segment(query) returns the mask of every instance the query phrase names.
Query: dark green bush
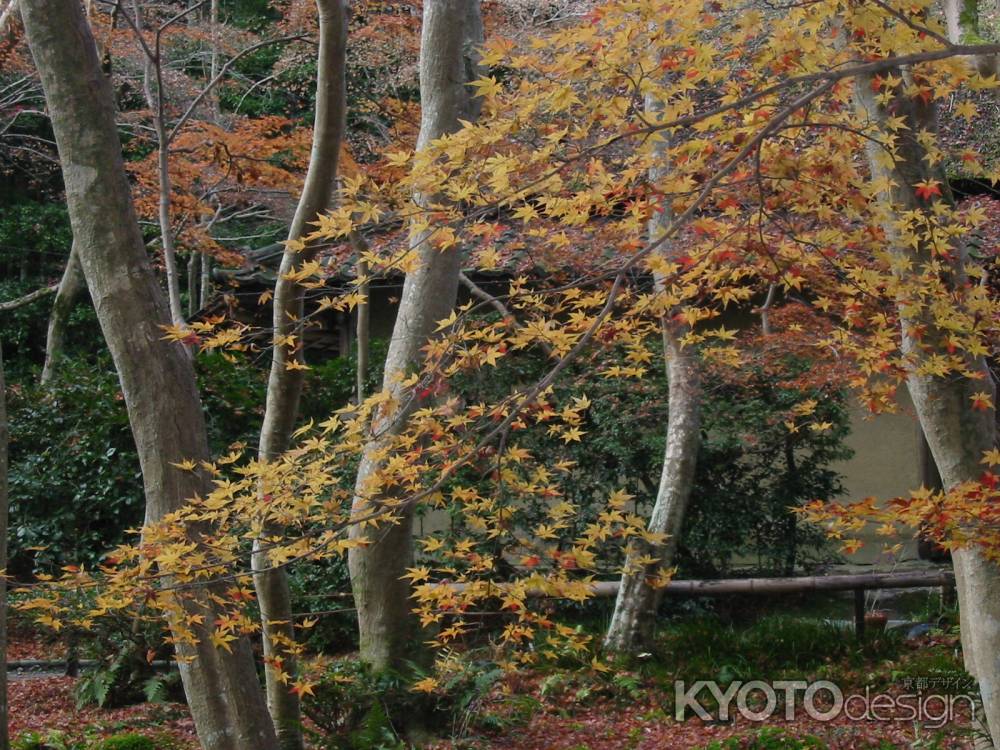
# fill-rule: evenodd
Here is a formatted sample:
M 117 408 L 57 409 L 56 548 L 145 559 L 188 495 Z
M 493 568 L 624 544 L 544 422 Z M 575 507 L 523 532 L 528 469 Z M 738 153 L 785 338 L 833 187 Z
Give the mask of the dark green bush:
M 200 354 L 196 359 L 196 371 L 211 449 L 215 455 L 226 453 L 233 443 L 240 442 L 252 447 L 256 447 L 264 411 L 267 382 L 267 370 L 240 356 L 229 360 L 218 353 Z
M 796 736 L 783 729 L 774 727 L 766 727 L 747 736 L 733 737 L 720 741 L 713 741 L 706 746 L 705 750 L 826 750 L 827 744 L 814 735 L 808 735 Z
M 470 726 L 483 698 L 503 673 L 494 665 L 485 662 L 465 661 L 431 693 L 413 691 L 413 684 L 426 676 L 426 672 L 411 664 L 406 673 L 387 671 L 376 674 L 358 661 L 344 660 L 332 663 L 321 682 L 303 704 L 303 711 L 317 727 L 316 746 L 327 750 L 373 750 L 377 748 L 407 747 L 409 742 L 430 733 L 456 736 L 464 733 Z
M 294 610 L 305 615 L 316 615 L 317 624 L 302 633 L 310 649 L 325 653 L 341 653 L 357 646 L 357 617 L 351 595 L 350 579 L 346 558 L 339 556 L 323 561 L 298 563 L 288 568 L 289 582 Z
M 4 204 L 0 218 L 0 300 L 11 300 L 57 282 L 62 274 L 72 241 L 68 215 L 63 204 L 22 199 Z M 15 380 L 43 361 L 46 328 L 53 297 L 47 296 L 29 305 L 1 314 L 0 325 L 8 380 Z M 87 305 L 81 304 L 72 319 L 67 334 L 67 348 L 77 350 L 82 345 L 92 350 L 100 339 L 95 317 Z M 80 295 L 82 303 L 87 296 L 85 292 Z
M 70 562 L 93 563 L 105 550 L 120 540 L 125 529 L 142 522 L 143 495 L 138 460 L 117 378 L 108 362 L 98 364 L 67 360 L 51 387 L 44 389 L 32 383 L 9 388 L 11 573 L 27 575 L 37 568 L 47 569 Z
M 152 662 L 172 659 L 173 650 L 166 642 L 167 631 L 162 615 L 151 610 L 143 610 L 137 615 L 114 613 L 95 618 L 85 632 L 63 630 L 61 634 L 68 640 L 75 641 L 81 658 L 96 661 L 96 666 L 82 671 L 74 689 L 74 696 L 78 706 L 90 705 L 111 708 L 144 702 L 183 701 L 178 671 L 157 672 Z M 81 615 L 94 609 L 96 592 L 90 588 L 76 592 L 72 605 Z
M 669 681 L 680 679 L 690 682 L 705 679 L 727 684 L 735 680 L 779 679 L 785 676 L 825 672 L 831 664 L 857 668 L 873 660 L 894 659 L 904 652 L 903 633 L 897 630 L 869 634 L 862 643 L 857 641 L 852 630 L 840 624 L 810 618 L 771 614 L 747 626 L 724 622 L 712 616 L 678 620 L 662 628 L 657 638 L 653 670 Z
M 220 7 L 220 14 L 224 21 L 242 28 L 258 31 L 281 18 L 281 14 L 274 6 L 270 0 L 222 0 Z
M 12 750 L 86 750 L 83 742 L 72 740 L 66 732 L 59 730 L 49 730 L 43 733 L 35 731 L 24 732 L 12 741 L 11 745 Z
M 832 499 L 842 492 L 840 478 L 831 465 L 852 455 L 843 442 L 850 429 L 845 394 L 833 388 L 803 387 L 798 382 L 811 363 L 789 359 L 781 376 L 747 368 L 736 378 L 706 385 L 696 478 L 676 560 L 684 577 L 713 577 L 730 571 L 736 563 L 752 562 L 761 573 L 791 574 L 795 568 L 834 557 L 821 530 L 802 523 L 790 509 L 817 498 Z M 574 539 L 604 510 L 604 501 L 609 493 L 622 487 L 635 497 L 634 509 L 647 516 L 655 497 L 662 461 L 668 410 L 666 377 L 657 362 L 662 356 L 656 342 L 650 342 L 652 363 L 643 379 L 626 381 L 603 377 L 599 370 L 614 363 L 619 351 L 600 351 L 570 366 L 555 390 L 555 410 L 584 393 L 592 401 L 582 428 L 587 436 L 579 442 L 554 441 L 542 431 L 528 431 L 518 436 L 518 443 L 551 465 L 561 461 L 573 462 L 573 467 L 561 484 L 566 500 L 580 509 L 561 536 Z M 491 402 L 518 386 L 538 380 L 547 364 L 542 357 L 525 353 L 507 357 L 500 367 L 466 376 L 455 386 L 467 403 Z M 784 424 L 789 408 L 807 399 L 818 401 L 813 420 L 831 423 L 827 430 L 790 432 Z M 512 500 L 513 523 L 527 533 L 545 520 L 549 508 L 546 502 Z M 452 532 L 457 535 L 466 534 L 461 509 L 453 509 Z M 609 573 L 620 564 L 613 549 L 600 559 Z M 489 542 L 501 569 L 502 540 Z M 467 483 L 477 481 L 471 470 L 462 477 Z
M 146 736 L 134 733 L 124 733 L 111 736 L 95 744 L 93 750 L 159 750 L 158 746 L 153 740 Z

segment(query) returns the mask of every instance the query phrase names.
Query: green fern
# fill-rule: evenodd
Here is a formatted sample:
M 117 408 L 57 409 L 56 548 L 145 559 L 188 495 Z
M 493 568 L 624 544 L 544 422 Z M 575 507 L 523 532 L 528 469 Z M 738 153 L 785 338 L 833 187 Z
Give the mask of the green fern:
M 143 683 L 143 693 L 147 702 L 152 703 L 162 703 L 167 702 L 168 687 L 166 678 L 161 675 L 154 675 Z

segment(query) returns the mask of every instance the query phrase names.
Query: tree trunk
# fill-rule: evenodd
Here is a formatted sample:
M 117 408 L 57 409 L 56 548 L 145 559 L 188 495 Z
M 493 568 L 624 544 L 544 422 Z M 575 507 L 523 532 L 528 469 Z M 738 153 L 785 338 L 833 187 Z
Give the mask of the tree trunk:
M 93 39 L 79 3 L 60 0 L 22 0 L 22 14 L 28 39 L 43 86 L 60 157 L 72 229 L 91 296 L 119 376 L 142 469 L 146 501 L 146 523 L 152 523 L 181 508 L 190 497 L 210 491 L 212 481 L 201 472 L 183 472 L 170 464 L 187 459 L 207 460 L 209 456 L 204 420 L 190 360 L 182 348 L 163 339 L 162 326 L 171 320 L 141 237 L 123 164 L 110 83 L 101 72 Z M 215 647 L 209 640 L 216 605 L 208 597 L 217 593 L 209 587 L 196 596 L 177 601 L 184 611 L 202 616 L 206 625 L 194 624 L 196 642 L 182 642 L 177 646 L 181 676 L 200 740 L 205 750 L 270 750 L 277 746 L 253 663 L 249 642 L 244 637 L 230 644 L 232 653 Z
M 974 44 L 982 41 L 979 19 L 979 0 L 944 0 L 943 4 L 948 40 L 953 44 Z M 971 58 L 972 63 L 982 75 L 988 76 L 997 73 L 997 57 L 993 55 L 981 55 Z
M 203 309 L 207 306 L 211 293 L 211 276 L 212 256 L 204 252 L 201 260 L 199 294 L 199 309 Z
M 162 83 L 162 62 L 159 58 L 159 45 L 158 40 L 151 54 L 144 45 L 143 89 L 144 96 L 153 116 L 153 123 L 157 146 L 158 196 L 158 219 L 165 271 L 169 306 L 172 322 L 176 327 L 186 324 L 181 302 L 179 273 L 171 221 L 171 200 L 172 186 L 169 170 L 169 137 L 165 119 L 164 89 Z M 140 0 L 132 0 L 136 34 L 142 34 L 144 26 Z
M 355 512 L 379 506 L 378 475 L 384 463 L 377 457 L 388 441 L 400 431 L 419 399 L 405 397 L 397 377 L 419 363 L 422 349 L 439 321 L 451 313 L 456 300 L 463 253 L 457 248 L 441 252 L 428 242 L 429 232 L 413 238 L 419 266 L 406 277 L 384 370 L 384 387 L 392 393 L 395 404 L 410 404 L 389 416 L 375 416 L 370 439 L 358 470 L 354 503 Z M 369 545 L 349 550 L 349 566 L 359 625 L 361 658 L 378 670 L 396 667 L 419 646 L 409 600 L 410 586 L 402 577 L 412 561 L 412 509 L 401 511 L 398 524 L 381 523 L 376 530 L 351 527 L 351 539 L 367 539 Z M 472 97 L 467 82 L 478 77 L 478 60 L 475 50 L 482 40 L 482 22 L 478 0 L 429 0 L 424 3 L 420 58 L 421 126 L 416 149 L 424 148 L 433 140 L 459 129 L 460 119 L 473 120 L 478 114 L 479 102 Z M 415 195 L 418 207 L 433 202 L 428 196 Z
M 949 490 L 965 482 L 977 482 L 982 474 L 981 456 L 995 445 L 995 411 L 973 409 L 972 394 L 982 391 L 994 397 L 996 388 L 984 359 L 970 357 L 965 366 L 983 376 L 976 379 L 953 374 L 943 378 L 921 375 L 914 369 L 907 379 L 909 392 L 945 489 Z M 972 547 L 953 552 L 961 621 L 961 635 L 966 669 L 978 679 L 983 701 L 983 713 L 994 747 L 1000 747 L 1000 569 Z M 873 178 L 888 178 L 890 187 L 883 197 L 897 213 L 931 210 L 916 196 L 916 183 L 936 179 L 946 190 L 943 200 L 952 199 L 941 167 L 929 158 L 916 135 L 936 131 L 936 112 L 933 101 L 925 104 L 921 98 L 902 95 L 891 101 L 892 115 L 904 118 L 904 130 L 882 129 L 897 140 L 897 157 L 893 168 L 884 167 L 878 157 L 878 146 L 869 142 L 868 151 Z M 945 351 L 947 333 L 936 329 L 933 320 L 900 304 L 903 352 L 918 361 L 925 356 Z M 907 262 L 895 265 L 900 278 L 916 277 L 932 260 L 932 250 L 924 245 L 912 250 L 898 238 L 893 220 L 884 227 L 894 252 Z M 876 102 L 870 79 L 857 80 L 856 99 L 874 123 L 885 123 L 890 113 Z M 951 268 L 941 272 L 958 298 L 965 282 L 963 248 L 957 248 Z M 927 328 L 918 342 L 910 333 L 916 325 Z M 905 85 L 911 82 L 907 71 L 893 71 L 893 76 L 902 76 Z
M 662 569 L 671 566 L 691 492 L 700 442 L 700 411 L 701 391 L 699 366 L 696 353 L 681 348 L 675 336 L 668 332 L 665 354 L 667 362 L 669 398 L 669 408 L 665 453 L 657 495 L 647 528 L 651 533 L 668 535 L 663 543 L 652 545 L 634 539 L 630 545 L 612 619 L 605 638 L 605 647 L 613 651 L 627 653 L 648 648 L 652 637 L 661 591 L 649 584 Z M 640 566 L 635 560 L 647 555 L 657 558 L 657 562 Z
M 193 317 L 198 309 L 198 283 L 200 279 L 200 274 L 199 253 L 192 251 L 188 260 L 187 273 L 188 303 L 188 317 Z
M 679 339 L 683 329 L 671 320 L 670 310 L 663 310 L 661 321 L 668 386 L 668 418 L 665 452 L 657 494 L 647 527 L 650 532 L 667 536 L 662 544 L 650 544 L 638 539 L 630 542 L 614 612 L 604 642 L 605 648 L 619 652 L 633 652 L 648 647 L 652 638 L 661 592 L 649 584 L 660 571 L 672 564 L 693 484 L 700 439 L 700 409 L 701 393 L 700 374 L 696 352 L 681 347 Z M 649 241 L 656 242 L 670 224 L 669 212 L 664 210 L 649 221 Z M 666 174 L 666 163 L 650 169 L 650 180 L 655 184 Z M 647 96 L 646 109 L 657 118 L 663 108 L 658 101 Z M 662 163 L 666 157 L 665 142 L 661 141 L 653 146 Z M 641 565 L 636 561 L 645 555 L 656 558 L 656 563 Z M 663 281 L 659 278 L 654 280 L 658 291 L 663 292 Z M 669 249 L 663 248 L 658 252 L 669 253 Z
M 364 301 L 357 306 L 356 335 L 357 358 L 356 363 L 356 398 L 359 405 L 366 398 L 365 385 L 368 373 L 370 348 L 370 301 L 368 297 L 371 288 L 367 279 L 369 270 L 367 261 L 359 257 L 356 266 L 357 277 L 362 280 L 358 288 L 359 293 L 364 296 Z
M 306 180 L 288 236 L 289 241 L 299 241 L 308 231 L 309 224 L 330 206 L 336 181 L 338 158 L 346 124 L 346 53 L 347 21 L 344 0 L 317 0 L 319 16 L 319 38 L 317 92 L 313 145 Z M 316 248 L 308 246 L 304 250 L 285 249 L 273 295 L 274 342 L 264 418 L 259 441 L 259 456 L 262 461 L 274 461 L 287 449 L 297 416 L 303 381 L 303 371 L 286 367 L 290 362 L 304 362 L 301 322 L 304 310 L 304 287 L 286 277 L 315 256 Z M 260 552 L 256 541 L 253 562 L 255 587 L 261 611 L 268 705 L 282 748 L 292 750 L 302 747 L 298 696 L 279 680 L 281 672 L 295 673 L 294 656 L 281 644 L 295 639 L 287 572 L 282 568 L 271 568 L 265 552 Z M 295 335 L 294 344 L 280 343 Z
M 9 506 L 8 483 L 8 462 L 9 430 L 6 403 L 6 390 L 3 357 L 0 350 L 0 572 L 0 648 L 0 714 L 0 750 L 9 750 L 10 744 L 9 729 L 8 679 L 6 670 L 7 656 L 8 589 L 6 576 L 8 561 L 8 516 Z
M 9 21 L 13 18 L 13 14 L 17 11 L 18 5 L 18 0 L 10 0 L 7 4 L 0 12 L 0 33 L 5 32 Z
M 219 49 L 220 45 L 219 32 L 219 6 L 220 0 L 210 0 L 209 15 L 211 42 L 209 74 L 208 81 L 214 81 L 218 73 L 219 67 Z M 219 86 L 214 86 L 209 94 L 209 104 L 212 121 L 216 124 L 221 124 L 221 112 L 219 100 Z M 203 260 L 203 265 L 207 261 L 207 254 Z M 203 299 L 205 294 L 203 286 L 202 293 Z
M 40 380 L 43 385 L 50 382 L 64 353 L 64 338 L 70 315 L 80 292 L 86 286 L 82 268 L 80 263 L 78 245 L 74 240 L 63 275 L 60 281 L 48 323 L 45 358 Z
M 179 274 L 173 233 L 171 223 L 171 181 L 169 173 L 169 149 L 168 138 L 162 110 L 161 92 L 156 96 L 155 124 L 158 146 L 158 181 L 159 185 L 158 214 L 170 312 L 172 321 L 175 326 L 180 326 L 186 323 L 181 303 Z M 152 63 L 147 62 L 147 66 L 152 68 Z

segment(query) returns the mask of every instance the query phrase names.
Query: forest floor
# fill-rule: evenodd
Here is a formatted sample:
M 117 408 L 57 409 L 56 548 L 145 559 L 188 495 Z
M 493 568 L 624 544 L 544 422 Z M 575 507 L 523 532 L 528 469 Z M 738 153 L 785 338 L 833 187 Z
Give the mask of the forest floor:
M 780 709 L 775 717 L 759 724 L 740 717 L 729 723 L 710 723 L 694 717 L 681 722 L 673 719 L 673 694 L 661 677 L 633 673 L 633 682 L 567 670 L 516 673 L 498 682 L 478 704 L 461 738 L 439 740 L 422 745 L 437 750 L 623 750 L 761 750 L 805 748 L 832 748 L 836 750 L 911 748 L 926 750 L 972 749 L 967 711 L 939 729 L 927 729 L 910 720 L 853 721 L 843 716 L 828 722 L 813 720 L 799 707 L 793 721 L 786 721 Z M 173 703 L 150 703 L 116 709 L 76 708 L 73 677 L 23 676 L 10 681 L 11 736 L 34 732 L 44 736 L 53 729 L 65 733 L 60 748 L 89 748 L 100 737 L 133 732 L 150 737 L 161 750 L 195 750 L 198 746 L 192 721 L 184 705 Z M 907 672 L 906 658 L 884 665 L 890 672 L 876 673 L 867 665 L 840 670 L 830 676 L 846 690 L 863 689 L 863 684 L 883 685 L 887 675 Z M 947 639 L 930 639 L 909 649 L 922 664 L 937 663 L 953 643 Z M 35 659 L 39 654 L 39 642 L 13 640 L 12 653 Z M 898 695 L 904 688 L 902 684 L 879 688 L 883 692 Z M 325 747 L 315 740 L 311 748 Z
M 14 739 L 33 733 L 46 737 L 53 731 L 65 734 L 61 745 L 53 742 L 52 746 L 74 750 L 87 747 L 99 738 L 124 733 L 136 733 L 150 737 L 156 743 L 159 750 L 196 750 L 199 746 L 196 739 L 193 722 L 185 705 L 165 703 L 147 703 L 116 709 L 102 709 L 95 706 L 77 707 L 73 691 L 77 679 L 63 676 L 23 676 L 10 680 L 9 689 L 10 734 Z
M 696 750 L 729 740 L 722 748 L 761 748 L 824 747 L 838 750 L 906 748 L 923 748 L 939 750 L 971 750 L 973 744 L 966 720 L 935 730 L 921 730 L 909 721 L 856 722 L 843 718 L 829 722 L 817 722 L 799 710 L 793 722 L 778 718 L 759 725 L 742 718 L 728 724 L 709 724 L 695 717 L 678 723 L 661 708 L 667 696 L 653 690 L 641 701 L 626 705 L 613 699 L 601 699 L 583 707 L 556 701 L 541 701 L 530 718 L 495 733 L 432 743 L 437 750 L 466 750 L 494 748 L 513 750 Z M 75 679 L 64 677 L 32 677 L 12 681 L 10 688 L 11 731 L 14 738 L 31 731 L 44 735 L 52 729 L 65 731 L 71 741 L 85 741 L 131 731 L 151 737 L 162 750 L 198 749 L 193 722 L 183 704 L 142 704 L 120 709 L 76 708 L 72 692 Z M 802 745 L 792 744 L 792 738 L 802 738 Z M 498 706 L 508 698 L 496 696 Z
M 808 717 L 798 696 L 793 720 L 786 720 L 782 704 L 762 723 L 738 716 L 730 722 L 706 721 L 691 715 L 684 722 L 674 719 L 675 681 L 717 680 L 723 686 L 736 681 L 829 680 L 848 696 L 866 693 L 895 697 L 908 693 L 961 695 L 975 688 L 963 670 L 954 613 L 942 614 L 938 600 L 925 594 L 910 594 L 892 602 L 894 615 L 913 622 L 933 622 L 913 638 L 907 628 L 871 633 L 859 642 L 845 625 L 844 615 L 851 602 L 835 598 L 800 609 L 790 600 L 760 611 L 734 600 L 732 612 L 689 612 L 664 621 L 651 653 L 629 663 L 613 664 L 602 670 L 591 669 L 591 655 L 565 654 L 534 669 L 491 678 L 479 692 L 452 695 L 456 708 L 445 726 L 437 727 L 437 739 L 395 745 L 383 735 L 375 744 L 358 744 L 370 717 L 336 736 L 321 737 L 309 724 L 309 750 L 366 750 L 424 747 L 442 750 L 797 750 L 831 748 L 835 750 L 964 750 L 973 748 L 969 712 L 963 702 L 949 723 L 911 721 L 897 704 L 882 719 L 852 720 L 843 714 L 827 722 Z M 24 747 L 92 750 L 100 737 L 135 732 L 152 738 L 159 750 L 197 750 L 194 726 L 186 707 L 177 703 L 147 703 L 121 708 L 76 707 L 75 679 L 50 673 L 10 675 L 11 736 L 65 732 L 60 741 Z M 66 648 L 57 638 L 23 628 L 12 631 L 9 661 L 61 659 Z M 372 700 L 371 693 L 335 693 L 327 713 L 319 686 L 311 707 L 333 716 L 344 702 Z M 466 668 L 474 678 L 481 670 L 472 652 L 466 656 Z M 581 625 L 600 631 L 601 622 L 588 624 Z M 84 658 L 97 656 L 82 649 Z M 717 712 L 703 699 L 709 713 Z

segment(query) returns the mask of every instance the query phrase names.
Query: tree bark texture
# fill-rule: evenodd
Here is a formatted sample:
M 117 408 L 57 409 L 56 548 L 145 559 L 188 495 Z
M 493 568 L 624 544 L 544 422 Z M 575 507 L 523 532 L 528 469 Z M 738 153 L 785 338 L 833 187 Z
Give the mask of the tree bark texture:
M 696 352 L 681 347 L 675 335 L 668 331 L 665 351 L 669 387 L 668 418 L 665 452 L 657 494 L 647 527 L 651 533 L 667 535 L 663 544 L 652 545 L 635 539 L 631 543 L 612 618 L 605 639 L 605 647 L 613 651 L 627 653 L 647 648 L 652 640 L 656 614 L 663 593 L 648 583 L 662 569 L 672 564 L 692 488 L 700 443 L 701 379 Z M 650 555 L 658 560 L 654 563 L 636 568 L 635 558 Z
M 169 170 L 169 150 L 170 140 L 165 119 L 165 94 L 162 78 L 162 61 L 159 57 L 159 44 L 158 39 L 152 51 L 154 58 L 144 46 L 143 92 L 147 103 L 152 113 L 157 146 L 158 193 L 157 212 L 166 278 L 169 308 L 172 322 L 177 327 L 186 323 L 181 301 L 179 272 L 171 218 L 171 201 L 172 185 Z M 142 34 L 144 27 L 142 9 L 139 0 L 133 0 L 135 34 Z
M 358 291 L 364 296 L 364 300 L 356 307 L 356 358 L 356 399 L 359 404 L 366 398 L 365 385 L 368 375 L 370 348 L 370 301 L 368 297 L 370 290 L 370 285 L 367 279 L 369 269 L 367 261 L 359 257 L 356 266 L 357 277 L 362 280 L 359 284 Z
M 979 0 L 944 0 L 943 4 L 948 40 L 953 44 L 973 44 L 982 41 L 979 19 Z M 998 58 L 993 55 L 981 55 L 971 58 L 971 62 L 982 75 L 987 76 L 997 73 Z
M 981 477 L 983 452 L 995 446 L 995 411 L 973 409 L 972 395 L 980 391 L 995 397 L 995 387 L 984 359 L 968 359 L 967 368 L 983 376 L 977 379 L 955 375 L 940 378 L 918 374 L 914 368 L 906 381 L 922 429 L 946 490 Z M 983 701 L 983 713 L 994 746 L 1000 747 L 1000 568 L 971 547 L 953 552 L 961 621 L 962 646 L 967 671 L 978 679 Z M 939 165 L 932 166 L 916 136 L 923 131 L 936 132 L 936 112 L 933 102 L 925 103 L 918 97 L 897 96 L 891 103 L 891 113 L 875 101 L 870 80 L 860 79 L 855 87 L 858 104 L 873 122 L 882 124 L 890 114 L 904 117 L 905 129 L 895 132 L 898 153 L 893 167 L 887 168 L 877 159 L 879 146 L 869 143 L 868 150 L 873 177 L 889 177 L 892 186 L 883 197 L 892 212 L 928 210 L 916 194 L 916 184 L 932 179 L 947 187 L 947 180 Z M 932 320 L 910 310 L 900 302 L 903 351 L 919 363 L 929 342 L 940 341 L 942 351 L 947 334 L 936 329 Z M 930 247 L 909 248 L 899 241 L 891 218 L 884 227 L 894 252 L 911 262 L 897 264 L 897 272 L 904 281 L 908 274 L 917 275 L 932 259 Z M 964 248 L 958 246 L 946 281 L 957 292 L 964 286 Z M 918 324 L 928 327 L 919 344 L 911 332 Z M 909 82 L 908 70 L 893 72 Z M 952 199 L 946 190 L 945 200 Z
M 309 224 L 330 207 L 336 183 L 338 159 L 346 125 L 346 62 L 347 20 L 344 0 L 317 0 L 319 19 L 319 36 L 317 92 L 313 144 L 305 183 L 288 236 L 289 241 L 298 241 L 308 233 Z M 288 363 L 304 362 L 303 323 L 305 287 L 286 277 L 316 256 L 317 247 L 309 246 L 299 251 L 289 248 L 283 254 L 273 299 L 273 347 L 264 418 L 260 434 L 259 455 L 262 461 L 274 461 L 287 449 L 298 413 L 303 381 L 303 370 L 288 369 Z M 279 677 L 281 672 L 295 673 L 294 657 L 283 644 L 293 642 L 295 637 L 287 572 L 282 568 L 271 568 L 258 540 L 253 555 L 254 581 L 262 618 L 266 686 L 268 705 L 283 750 L 297 750 L 302 747 L 299 699 Z M 294 336 L 294 344 L 284 343 Z
M 629 652 L 645 649 L 650 645 L 662 592 L 649 584 L 660 570 L 672 564 L 693 484 L 700 440 L 701 388 L 699 363 L 695 351 L 681 347 L 680 338 L 684 330 L 670 319 L 670 310 L 664 310 L 661 321 L 668 388 L 668 415 L 664 456 L 657 493 L 647 528 L 651 533 L 667 535 L 663 544 L 650 544 L 638 539 L 631 540 L 612 618 L 605 639 L 605 647 L 612 651 Z M 670 223 L 671 218 L 666 210 L 652 217 L 648 226 L 649 242 L 657 242 Z M 650 180 L 654 185 L 666 175 L 666 142 L 661 140 L 652 146 L 661 163 L 650 170 Z M 647 97 L 646 110 L 657 118 L 662 110 L 661 104 L 652 97 Z M 657 558 L 651 565 L 639 565 L 636 560 L 645 556 Z M 657 291 L 664 292 L 664 280 L 655 278 Z M 669 255 L 670 247 L 663 247 L 658 252 Z
M 40 380 L 43 385 L 50 382 L 64 353 L 64 344 L 65 334 L 71 312 L 81 291 L 87 287 L 80 262 L 78 245 L 74 240 L 64 272 L 59 284 L 48 323 L 45 358 Z
M 22 0 L 22 14 L 28 39 L 43 86 L 60 157 L 72 229 L 97 315 L 119 376 L 142 468 L 148 524 L 183 506 L 187 499 L 212 487 L 207 476 L 171 467 L 171 462 L 208 460 L 209 456 L 204 420 L 190 359 L 182 348 L 163 339 L 162 327 L 172 320 L 142 240 L 123 163 L 110 84 L 101 71 L 93 39 L 79 3 L 60 0 Z M 271 750 L 277 744 L 254 667 L 249 642 L 244 637 L 231 644 L 232 653 L 214 647 L 208 638 L 212 626 L 194 625 L 198 643 L 178 646 L 181 676 L 201 744 L 207 750 Z M 215 605 L 206 597 L 212 589 L 179 604 L 211 624 Z
M 455 305 L 463 254 L 457 247 L 443 252 L 430 245 L 428 232 L 413 238 L 413 251 L 418 256 L 418 267 L 406 277 L 384 369 L 384 385 L 401 407 L 389 416 L 376 416 L 372 426 L 373 438 L 366 447 L 357 475 L 354 508 L 359 514 L 378 507 L 380 500 L 379 474 L 383 462 L 377 457 L 391 437 L 401 430 L 417 402 L 399 386 L 399 375 L 419 366 L 421 349 L 432 334 L 438 321 L 448 316 Z M 415 619 L 411 610 L 409 583 L 402 578 L 412 561 L 412 509 L 404 509 L 396 523 L 380 523 L 376 528 L 352 526 L 350 534 L 355 539 L 365 539 L 369 544 L 349 550 L 349 565 L 358 616 L 361 658 L 378 670 L 397 667 L 418 648 Z M 460 128 L 460 119 L 472 120 L 478 115 L 479 103 L 466 84 L 478 77 L 478 47 L 483 40 L 479 0 L 430 0 L 424 3 L 420 58 L 421 126 L 416 149 L 425 148 L 431 141 Z M 430 196 L 415 195 L 415 204 L 423 207 L 434 201 Z

